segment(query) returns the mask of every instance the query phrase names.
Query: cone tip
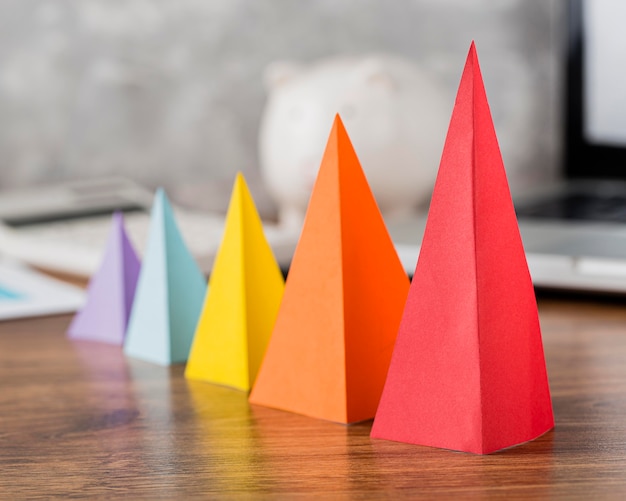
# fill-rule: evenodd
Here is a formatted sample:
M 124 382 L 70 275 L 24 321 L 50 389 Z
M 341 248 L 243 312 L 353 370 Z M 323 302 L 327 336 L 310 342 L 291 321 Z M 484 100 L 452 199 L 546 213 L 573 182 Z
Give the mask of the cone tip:
M 162 187 L 158 187 L 156 190 L 155 195 L 155 204 L 159 204 L 161 205 L 169 202 L 167 195 L 165 191 Z
M 242 184 L 245 184 L 245 178 L 242 172 L 240 171 L 238 171 L 236 175 L 235 182 L 235 186 L 238 186 Z
M 468 58 L 470 58 L 474 60 L 477 58 L 477 54 L 475 42 L 476 41 L 472 40 L 470 46 L 468 56 Z
M 339 113 L 336 113 L 335 116 L 333 123 L 333 129 L 342 128 L 340 129 L 345 129 L 344 125 Z
M 123 219 L 123 214 L 121 210 L 115 210 L 112 215 L 112 223 L 117 226 L 122 226 L 124 218 Z
M 236 193 L 242 193 L 249 190 L 244 176 L 242 172 L 240 170 L 236 175 L 235 181 L 233 187 L 233 195 Z

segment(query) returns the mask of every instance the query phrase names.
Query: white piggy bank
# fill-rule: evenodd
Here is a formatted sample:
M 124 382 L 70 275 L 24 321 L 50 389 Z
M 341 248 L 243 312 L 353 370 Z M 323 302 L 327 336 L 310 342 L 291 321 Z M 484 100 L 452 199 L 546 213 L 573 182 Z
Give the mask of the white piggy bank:
M 432 191 L 452 104 L 448 102 L 437 84 L 414 64 L 396 56 L 374 55 L 359 58 L 330 58 L 305 67 L 290 63 L 274 63 L 266 70 L 266 82 L 269 89 L 269 97 L 260 127 L 259 144 L 261 173 L 270 194 L 278 205 L 281 224 L 301 225 L 334 118 L 337 113 L 341 116 L 380 208 L 386 217 L 408 213 L 419 203 L 427 201 Z

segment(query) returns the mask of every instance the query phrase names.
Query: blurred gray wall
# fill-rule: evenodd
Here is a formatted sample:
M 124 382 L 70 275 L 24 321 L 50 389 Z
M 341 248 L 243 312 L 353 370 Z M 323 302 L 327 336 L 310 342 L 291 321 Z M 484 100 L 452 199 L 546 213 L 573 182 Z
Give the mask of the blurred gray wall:
M 559 60 L 563 4 L 558 0 L 419 0 L 407 1 L 361 0 L 0 0 L 0 189 L 79 177 L 123 173 L 152 185 L 220 181 L 229 184 L 235 171 L 242 169 L 252 181 L 258 179 L 257 133 L 265 98 L 262 80 L 264 67 L 273 60 L 286 59 L 306 62 L 337 53 L 393 52 L 409 57 L 440 79 L 452 105 L 470 40 L 475 39 L 500 142 L 514 193 L 553 176 L 558 163 L 560 136 Z

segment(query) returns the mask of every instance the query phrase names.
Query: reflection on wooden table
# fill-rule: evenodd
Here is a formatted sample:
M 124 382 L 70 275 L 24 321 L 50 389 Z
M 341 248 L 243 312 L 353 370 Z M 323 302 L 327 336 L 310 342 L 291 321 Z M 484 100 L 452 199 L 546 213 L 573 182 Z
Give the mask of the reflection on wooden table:
M 136 498 L 231 497 L 292 497 L 299 494 L 332 498 L 431 497 L 436 495 L 484 497 L 611 496 L 626 492 L 626 305 L 544 299 L 539 304 L 557 428 L 530 443 L 485 457 L 368 438 L 371 422 L 345 426 L 248 404 L 245 393 L 183 378 L 183 366 L 164 368 L 125 358 L 119 348 L 87 342 L 70 342 L 63 335 L 71 317 L 67 316 L 0 323 L 0 491 L 4 499 L 64 496 L 125 496 Z

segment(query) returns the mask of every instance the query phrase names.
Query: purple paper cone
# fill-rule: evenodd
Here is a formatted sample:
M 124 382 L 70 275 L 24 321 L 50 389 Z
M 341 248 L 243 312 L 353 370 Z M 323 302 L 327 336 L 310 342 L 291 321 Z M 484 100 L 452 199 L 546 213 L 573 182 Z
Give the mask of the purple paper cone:
M 86 303 L 82 310 L 77 313 L 68 330 L 68 336 L 73 339 L 79 339 L 96 341 L 119 345 L 123 344 L 127 325 L 134 296 L 140 267 L 140 261 L 127 236 L 124 226 L 122 213 L 117 212 L 113 214 L 111 230 L 109 234 L 102 262 L 99 269 L 92 277 L 88 287 Z

